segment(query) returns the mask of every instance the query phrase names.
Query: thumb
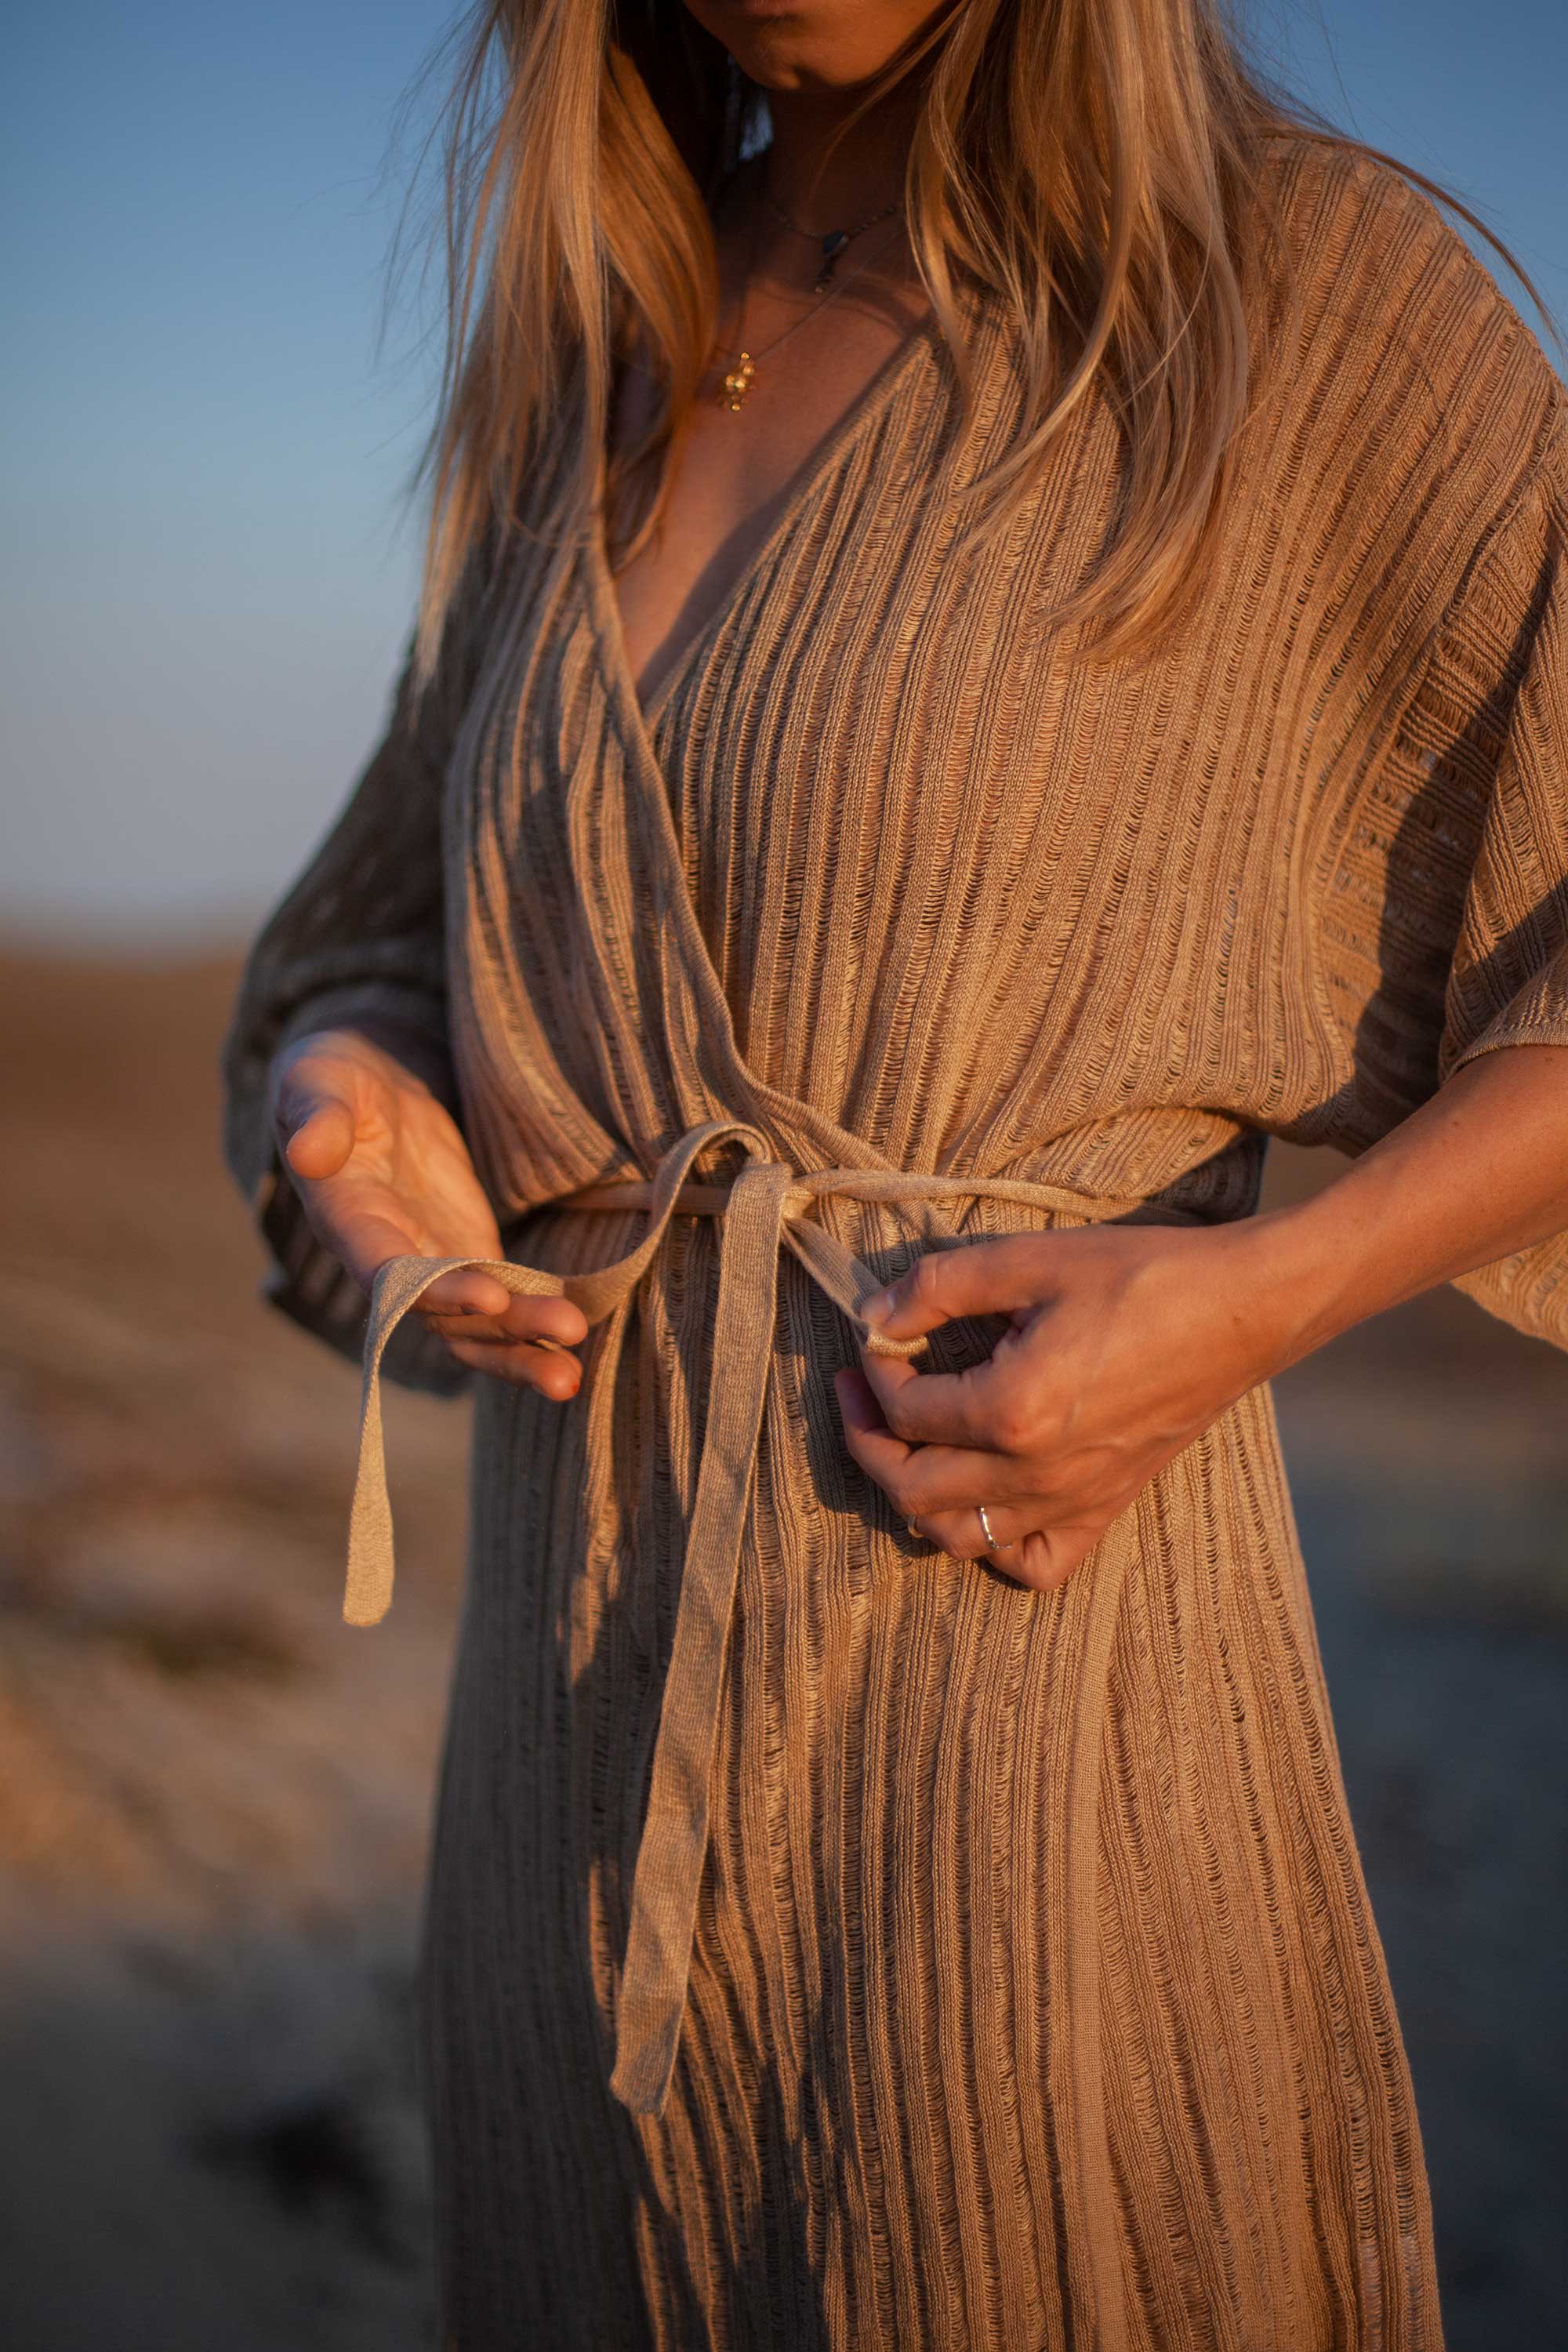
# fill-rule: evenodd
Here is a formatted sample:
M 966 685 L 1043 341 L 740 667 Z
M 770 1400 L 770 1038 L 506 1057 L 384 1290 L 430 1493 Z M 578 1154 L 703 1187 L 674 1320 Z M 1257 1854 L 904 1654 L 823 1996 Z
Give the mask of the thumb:
M 352 1154 L 356 1132 L 356 1121 L 352 1106 L 341 1091 L 320 1080 L 313 1082 L 302 1073 L 290 1074 L 279 1090 L 275 1118 L 283 1155 L 291 1172 L 309 1181 L 320 1181 L 339 1173 Z
M 1058 1286 L 1054 1236 L 1036 1234 L 992 1237 L 982 1242 L 927 1252 L 893 1283 L 866 1301 L 858 1311 L 872 1329 L 891 1339 L 914 1339 L 958 1318 L 992 1314 L 1006 1316 L 1041 1304 Z

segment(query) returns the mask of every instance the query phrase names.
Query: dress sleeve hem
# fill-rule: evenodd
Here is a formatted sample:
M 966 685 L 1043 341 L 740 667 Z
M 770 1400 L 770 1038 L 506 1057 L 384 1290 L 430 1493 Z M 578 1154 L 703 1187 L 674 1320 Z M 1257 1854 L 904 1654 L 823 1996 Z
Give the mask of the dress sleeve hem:
M 1460 1068 L 1485 1054 L 1514 1046 L 1538 1045 L 1568 1046 L 1568 1013 L 1560 1019 L 1534 1021 L 1513 1027 L 1495 1025 L 1454 1055 L 1444 1075 L 1450 1077 Z

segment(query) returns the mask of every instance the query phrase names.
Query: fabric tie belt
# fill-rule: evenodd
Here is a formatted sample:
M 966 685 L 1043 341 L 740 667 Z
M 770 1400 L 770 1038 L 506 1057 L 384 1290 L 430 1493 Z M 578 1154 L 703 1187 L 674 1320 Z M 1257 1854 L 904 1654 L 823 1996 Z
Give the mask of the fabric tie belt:
M 763 1134 L 745 1123 L 715 1121 L 691 1129 L 663 1156 L 651 1182 L 607 1182 L 542 1206 L 595 1210 L 648 1209 L 651 1222 L 636 1249 L 605 1267 L 568 1276 L 505 1260 L 398 1255 L 376 1274 L 365 1340 L 357 1472 L 351 1511 L 344 1619 L 357 1625 L 379 1622 L 393 1596 L 394 1556 L 379 1389 L 382 1356 L 394 1328 L 436 1279 L 455 1269 L 483 1271 L 516 1295 L 568 1297 L 593 1326 L 628 1297 L 653 1260 L 671 1215 L 679 1210 L 722 1216 L 719 1286 L 705 1430 L 632 1897 L 611 2090 L 635 2114 L 661 2115 L 672 2075 L 685 2004 L 708 1832 L 710 1778 L 738 1567 L 773 1345 L 779 1246 L 786 1244 L 875 1353 L 910 1359 L 927 1342 L 887 1340 L 865 1323 L 861 1309 L 882 1282 L 809 1213 L 825 1197 L 897 1205 L 994 1199 L 1089 1220 L 1131 1211 L 1186 1223 L 1186 1215 L 1042 1182 L 834 1168 L 800 1174 L 771 1157 Z M 687 1183 L 687 1172 L 701 1150 L 729 1141 L 744 1147 L 748 1163 L 725 1184 Z

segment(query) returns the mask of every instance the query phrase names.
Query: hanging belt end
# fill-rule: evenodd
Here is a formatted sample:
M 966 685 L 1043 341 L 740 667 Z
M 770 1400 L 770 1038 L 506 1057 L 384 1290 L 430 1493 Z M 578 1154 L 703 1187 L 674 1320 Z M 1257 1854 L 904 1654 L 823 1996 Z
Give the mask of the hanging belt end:
M 668 1952 L 650 1965 L 650 1920 L 645 1907 L 634 1919 L 616 2014 L 616 2060 L 609 2084 L 613 2095 L 634 2115 L 658 2118 L 663 2116 L 673 2076 L 686 2004 L 688 1973 L 686 1963 L 675 1968 Z M 639 1880 L 650 1859 L 645 1851 L 639 1864 Z
M 655 2032 L 623 2032 L 618 2035 L 616 2062 L 610 2078 L 610 2089 L 617 2100 L 634 2115 L 657 2118 L 663 2116 L 672 2079 L 680 2022 L 678 2015 L 668 2025 Z
M 346 1579 L 342 1610 L 342 1621 L 349 1625 L 363 1628 L 378 1624 L 387 1614 L 391 1601 L 391 1591 L 373 1583 L 362 1573 L 357 1575 L 352 1563 Z
M 342 1621 L 355 1626 L 371 1626 L 382 1621 L 391 1606 L 394 1581 L 394 1565 L 389 1509 L 383 1483 L 380 1512 L 375 1509 L 374 1498 L 362 1492 L 363 1473 L 351 1510 L 347 1563 L 342 1607 Z
M 394 1549 L 391 1508 L 387 1485 L 380 1390 L 380 1360 L 391 1329 L 409 1300 L 396 1296 L 387 1266 L 377 1276 L 364 1351 L 357 1461 L 349 1518 L 346 1575 L 342 1608 L 343 1622 L 363 1627 L 381 1622 L 390 1606 L 394 1581 Z M 391 1261 L 388 1267 L 406 1271 L 410 1260 Z
M 342 1614 L 345 1622 L 358 1626 L 374 1625 L 385 1616 L 392 1601 L 395 1567 L 392 1523 L 377 1399 L 362 1427 L 359 1459 L 350 1514 Z

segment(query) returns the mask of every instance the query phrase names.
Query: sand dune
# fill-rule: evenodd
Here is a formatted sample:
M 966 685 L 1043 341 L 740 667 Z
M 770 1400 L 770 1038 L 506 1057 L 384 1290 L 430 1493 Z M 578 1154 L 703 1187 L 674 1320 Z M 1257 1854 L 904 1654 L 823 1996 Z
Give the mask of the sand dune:
M 431 2328 L 425 2182 L 407 2023 L 416 1900 L 460 1564 L 466 1411 L 418 1397 L 390 1397 L 401 1546 L 398 1604 L 374 1636 L 342 1625 L 339 1588 L 355 1406 L 355 1376 L 256 1299 L 259 1256 L 217 1161 L 215 1055 L 235 973 L 232 961 L 148 970 L 10 957 L 0 968 L 6 1131 L 0 1222 L 0 1475 L 6 1529 L 0 1563 L 0 2338 L 33 2352 L 277 2352 L 426 2344 Z

